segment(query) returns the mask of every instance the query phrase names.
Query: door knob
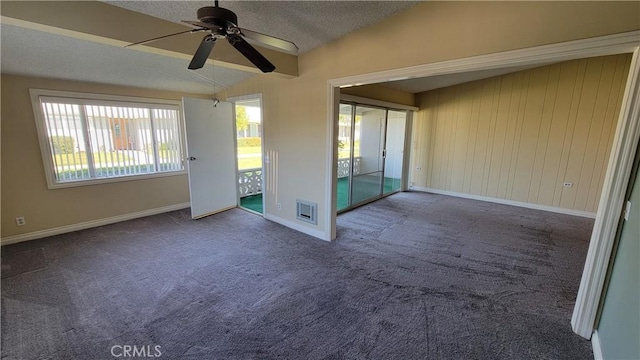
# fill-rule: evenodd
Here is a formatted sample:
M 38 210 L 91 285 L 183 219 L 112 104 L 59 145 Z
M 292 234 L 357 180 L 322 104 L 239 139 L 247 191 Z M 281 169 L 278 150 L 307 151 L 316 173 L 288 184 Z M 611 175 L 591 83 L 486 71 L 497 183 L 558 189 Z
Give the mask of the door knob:
M 189 161 L 193 161 L 197 159 L 196 158 L 192 156 L 191 155 L 188 159 Z

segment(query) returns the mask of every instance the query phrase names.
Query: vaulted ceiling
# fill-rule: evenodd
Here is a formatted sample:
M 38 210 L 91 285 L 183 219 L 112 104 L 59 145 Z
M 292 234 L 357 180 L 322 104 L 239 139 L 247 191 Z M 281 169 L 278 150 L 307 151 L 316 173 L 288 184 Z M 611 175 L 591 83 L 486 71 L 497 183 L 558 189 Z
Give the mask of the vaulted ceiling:
M 185 34 L 147 44 L 124 48 L 129 43 L 189 29 L 179 20 L 196 20 L 197 8 L 213 5 L 211 1 L 110 1 L 106 2 L 46 1 L 2 1 L 1 13 L 2 73 L 54 78 L 208 94 L 233 85 L 256 74 L 257 70 L 228 44 L 217 45 L 206 67 L 196 71 L 185 69 L 201 39 L 202 34 Z M 241 27 L 293 41 L 298 45 L 301 54 L 341 37 L 350 32 L 378 21 L 415 4 L 407 1 L 387 1 L 379 2 L 357 1 L 222 1 L 220 5 L 237 13 Z M 267 49 L 259 49 L 277 68 L 273 76 L 297 77 L 297 57 Z

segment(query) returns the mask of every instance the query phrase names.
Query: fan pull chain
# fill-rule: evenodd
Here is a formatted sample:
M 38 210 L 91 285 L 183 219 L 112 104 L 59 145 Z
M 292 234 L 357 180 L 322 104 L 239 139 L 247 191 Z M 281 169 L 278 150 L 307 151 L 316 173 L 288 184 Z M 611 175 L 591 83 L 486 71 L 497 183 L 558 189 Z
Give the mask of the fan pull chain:
M 217 107 L 218 102 L 219 104 L 219 100 L 217 97 L 216 89 L 215 70 L 215 61 L 216 60 L 212 61 L 212 73 L 213 91 L 214 92 L 213 97 L 214 107 Z

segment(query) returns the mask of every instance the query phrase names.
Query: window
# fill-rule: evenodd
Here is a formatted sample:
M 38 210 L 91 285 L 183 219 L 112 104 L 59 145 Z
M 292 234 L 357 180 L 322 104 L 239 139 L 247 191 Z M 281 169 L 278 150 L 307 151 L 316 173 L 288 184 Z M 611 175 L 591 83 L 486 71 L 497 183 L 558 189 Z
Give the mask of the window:
M 178 103 L 155 100 L 45 91 L 41 90 L 32 90 L 32 97 L 48 182 L 50 188 L 84 185 L 105 182 L 137 179 L 141 177 L 162 176 L 184 173 L 182 131 Z

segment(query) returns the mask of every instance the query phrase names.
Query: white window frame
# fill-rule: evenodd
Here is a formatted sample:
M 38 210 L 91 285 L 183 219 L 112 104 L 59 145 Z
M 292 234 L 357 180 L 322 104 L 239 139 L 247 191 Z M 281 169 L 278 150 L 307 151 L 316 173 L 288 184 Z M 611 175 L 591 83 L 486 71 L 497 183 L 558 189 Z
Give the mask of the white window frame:
M 184 118 L 180 101 L 148 98 L 86 93 L 39 89 L 30 89 L 30 94 L 43 162 L 48 189 L 65 188 L 101 184 L 128 181 L 135 181 L 145 179 L 165 177 L 187 174 L 185 159 L 186 149 Z M 70 103 L 82 105 L 88 104 L 114 106 L 113 101 L 125 105 L 153 105 L 159 108 L 166 108 L 177 109 L 178 115 L 178 126 L 180 145 L 182 170 L 120 176 L 104 178 L 97 178 L 60 182 L 56 181 L 53 156 L 47 134 L 48 134 L 41 104 L 41 97 L 47 97 L 63 99 L 68 99 Z

